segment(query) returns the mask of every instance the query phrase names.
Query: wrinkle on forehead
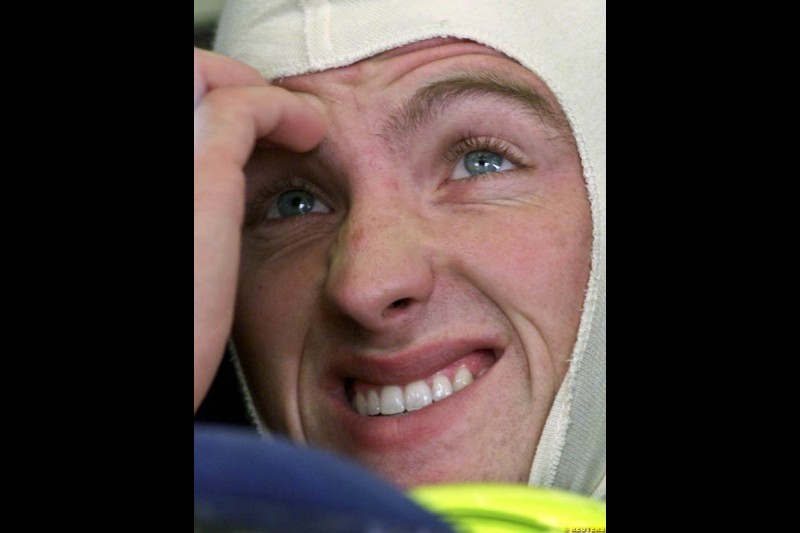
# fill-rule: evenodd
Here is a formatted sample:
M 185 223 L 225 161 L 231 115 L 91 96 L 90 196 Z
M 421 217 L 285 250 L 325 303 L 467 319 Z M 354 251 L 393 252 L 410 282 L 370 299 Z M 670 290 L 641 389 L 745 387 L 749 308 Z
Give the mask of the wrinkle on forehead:
M 494 49 L 473 41 L 455 38 L 434 38 L 394 48 L 345 66 L 272 80 L 273 84 L 295 91 L 312 92 L 320 86 L 343 85 L 353 87 L 364 85 L 381 77 L 388 71 L 388 79 L 401 78 L 419 66 L 445 59 L 466 55 L 484 54 L 495 57 L 501 57 L 518 65 L 516 61 Z M 387 66 L 390 62 L 392 67 Z

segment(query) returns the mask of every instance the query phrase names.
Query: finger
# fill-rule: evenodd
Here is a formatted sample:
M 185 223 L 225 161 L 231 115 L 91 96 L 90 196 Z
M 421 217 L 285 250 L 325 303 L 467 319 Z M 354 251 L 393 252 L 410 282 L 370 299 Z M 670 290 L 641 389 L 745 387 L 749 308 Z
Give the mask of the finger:
M 244 205 L 245 180 L 243 169 L 258 138 L 291 150 L 303 151 L 311 149 L 321 140 L 325 130 L 325 118 L 308 100 L 280 88 L 268 87 L 226 87 L 213 90 L 204 97 L 195 112 L 195 175 L 194 180 L 195 264 L 195 411 L 207 392 L 220 361 L 232 322 Z
M 325 121 L 321 113 L 301 97 L 278 87 L 237 87 L 216 89 L 207 95 L 195 113 L 195 151 L 194 206 L 196 212 L 205 212 L 206 216 L 223 217 L 240 224 L 243 218 L 245 181 L 243 170 L 254 148 L 257 139 L 295 151 L 306 151 L 318 144 L 324 134 Z
M 258 71 L 246 64 L 228 57 L 208 51 L 194 48 L 195 103 L 195 107 L 204 94 L 220 87 L 237 86 L 264 86 L 269 84 Z
M 242 87 L 218 89 L 207 94 L 195 113 L 195 158 L 200 157 L 206 161 L 223 160 L 242 168 L 249 158 L 256 140 L 262 139 L 270 143 L 294 151 L 307 151 L 317 145 L 323 137 L 326 126 L 325 119 L 321 112 L 306 99 L 280 88 L 279 87 Z

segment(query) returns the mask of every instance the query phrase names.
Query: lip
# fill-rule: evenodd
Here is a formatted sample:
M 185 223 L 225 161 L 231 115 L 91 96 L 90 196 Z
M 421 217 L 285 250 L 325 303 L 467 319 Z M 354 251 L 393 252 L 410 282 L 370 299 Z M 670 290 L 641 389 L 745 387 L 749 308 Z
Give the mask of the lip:
M 328 374 L 324 388 L 327 394 L 332 416 L 338 426 L 351 440 L 353 446 L 362 451 L 382 453 L 417 444 L 422 434 L 427 441 L 444 433 L 464 416 L 472 402 L 480 402 L 479 397 L 498 373 L 496 367 L 500 364 L 505 350 L 497 338 L 485 337 L 433 343 L 389 354 L 352 355 Z M 464 357 L 480 350 L 493 352 L 495 362 L 486 373 L 469 386 L 440 402 L 436 402 L 420 410 L 397 415 L 370 417 L 360 415 L 354 411 L 346 396 L 345 384 L 350 378 L 379 385 L 400 384 L 424 379 Z
M 463 339 L 435 342 L 392 353 L 360 353 L 345 355 L 340 364 L 331 369 L 331 377 L 340 383 L 347 378 L 368 382 L 377 386 L 403 384 L 426 378 L 457 361 L 477 351 L 491 351 L 497 361 L 502 351 L 499 339 L 492 337 Z

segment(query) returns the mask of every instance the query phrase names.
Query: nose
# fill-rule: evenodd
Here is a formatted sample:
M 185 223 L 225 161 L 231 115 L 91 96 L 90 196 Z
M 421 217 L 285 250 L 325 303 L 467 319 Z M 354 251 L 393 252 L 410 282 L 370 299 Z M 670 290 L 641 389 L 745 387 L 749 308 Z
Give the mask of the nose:
M 389 207 L 374 197 L 368 205 L 354 206 L 341 227 L 332 251 L 325 289 L 327 296 L 337 309 L 368 331 L 381 332 L 398 325 L 418 313 L 429 299 L 434 285 L 434 275 L 431 262 L 431 251 L 426 234 L 424 221 L 405 210 Z

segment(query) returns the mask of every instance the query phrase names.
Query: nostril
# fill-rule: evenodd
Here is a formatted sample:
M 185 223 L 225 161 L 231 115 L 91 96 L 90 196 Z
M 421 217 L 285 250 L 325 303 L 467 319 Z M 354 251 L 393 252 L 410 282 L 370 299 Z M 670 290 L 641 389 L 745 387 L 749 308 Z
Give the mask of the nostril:
M 410 298 L 403 298 L 405 299 L 400 299 L 393 302 L 388 306 L 388 309 L 402 309 L 406 307 L 410 304 Z

